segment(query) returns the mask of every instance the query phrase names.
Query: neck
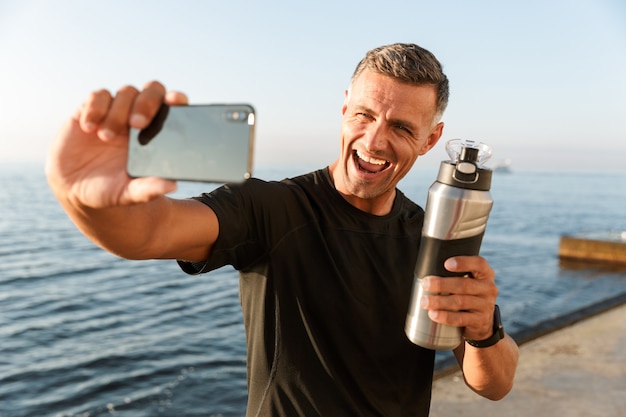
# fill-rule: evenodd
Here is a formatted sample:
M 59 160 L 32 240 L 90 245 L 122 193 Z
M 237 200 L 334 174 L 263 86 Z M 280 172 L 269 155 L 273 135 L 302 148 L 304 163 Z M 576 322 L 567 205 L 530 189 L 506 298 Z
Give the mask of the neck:
M 356 208 L 366 213 L 378 216 L 383 216 L 388 214 L 391 212 L 395 200 L 396 192 L 395 188 L 391 191 L 385 193 L 371 198 L 364 198 L 354 194 L 349 191 L 341 174 L 340 169 L 338 169 L 339 161 L 336 161 L 329 166 L 329 173 L 334 186 L 340 195 L 350 204 Z

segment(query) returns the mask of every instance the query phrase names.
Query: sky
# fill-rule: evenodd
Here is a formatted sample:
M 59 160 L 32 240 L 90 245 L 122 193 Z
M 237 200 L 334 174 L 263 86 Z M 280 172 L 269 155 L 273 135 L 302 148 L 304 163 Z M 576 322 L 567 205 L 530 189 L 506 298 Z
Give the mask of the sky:
M 481 141 L 493 147 L 493 164 L 510 157 L 514 169 L 601 170 L 626 170 L 626 4 L 623 0 L 425 1 L 357 1 L 318 0 L 314 1 L 104 0 L 0 0 L 0 163 L 27 162 L 44 163 L 49 145 L 62 124 L 92 91 L 105 88 L 113 92 L 128 84 L 140 87 L 150 80 L 162 81 L 168 89 L 187 92 L 191 103 L 244 102 L 252 104 L 257 112 L 255 167 L 294 165 L 321 167 L 338 157 L 342 99 L 355 66 L 368 49 L 395 42 L 414 42 L 430 50 L 439 58 L 450 81 L 450 102 L 444 117 L 444 135 L 438 146 L 416 163 L 435 166 L 446 157 L 442 143 L 455 137 Z

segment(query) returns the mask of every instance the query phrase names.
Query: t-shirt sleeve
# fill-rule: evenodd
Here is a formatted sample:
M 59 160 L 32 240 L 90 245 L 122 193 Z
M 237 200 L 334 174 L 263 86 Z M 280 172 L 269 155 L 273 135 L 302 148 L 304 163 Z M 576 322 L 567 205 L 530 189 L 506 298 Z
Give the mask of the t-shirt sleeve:
M 277 190 L 271 184 L 255 179 L 250 179 L 243 184 L 233 185 L 224 185 L 209 193 L 205 193 L 194 198 L 210 207 L 215 213 L 219 222 L 219 234 L 210 256 L 205 262 L 195 262 L 177 261 L 183 271 L 189 274 L 201 274 L 230 264 L 236 269 L 241 270 L 253 264 L 266 255 L 268 250 L 267 235 L 264 230 L 268 211 L 271 211 L 271 202 Z

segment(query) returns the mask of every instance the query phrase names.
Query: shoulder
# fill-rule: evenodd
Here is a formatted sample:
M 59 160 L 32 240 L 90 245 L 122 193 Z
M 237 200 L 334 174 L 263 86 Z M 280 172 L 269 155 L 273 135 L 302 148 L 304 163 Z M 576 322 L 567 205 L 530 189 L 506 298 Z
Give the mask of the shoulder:
M 402 211 L 413 212 L 419 212 L 423 213 L 424 212 L 423 208 L 406 196 L 403 192 L 396 188 L 397 195 L 396 196 L 396 202 L 399 206 Z
M 323 170 L 313 172 L 292 178 L 288 178 L 278 181 L 269 181 L 257 178 L 252 178 L 240 184 L 225 184 L 210 192 L 202 194 L 194 198 L 215 209 L 219 210 L 229 207 L 231 210 L 235 206 L 242 208 L 246 207 L 251 208 L 271 207 L 275 208 L 292 204 L 299 199 L 311 193 L 307 192 L 318 183 Z
M 399 219 L 404 223 L 408 225 L 412 225 L 421 229 L 424 218 L 424 209 L 410 199 L 398 189 L 397 190 L 396 200 L 394 204 L 394 210 Z
M 331 181 L 329 173 L 327 168 L 324 168 L 301 175 L 294 177 L 285 179 L 280 182 L 287 185 L 291 185 L 301 187 L 329 186 Z

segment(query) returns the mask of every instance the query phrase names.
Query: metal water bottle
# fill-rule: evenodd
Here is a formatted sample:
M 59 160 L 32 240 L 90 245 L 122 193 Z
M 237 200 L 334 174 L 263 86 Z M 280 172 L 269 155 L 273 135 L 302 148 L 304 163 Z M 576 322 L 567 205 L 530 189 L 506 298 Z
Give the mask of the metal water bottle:
M 491 176 L 492 172 L 482 165 L 491 155 L 491 147 L 475 141 L 455 139 L 448 142 L 446 148 L 451 160 L 441 162 L 437 179 L 429 189 L 419 252 L 414 274 L 414 283 L 405 328 L 409 340 L 422 347 L 438 350 L 453 349 L 461 343 L 462 328 L 435 323 L 428 317 L 428 311 L 421 308 L 421 299 L 424 294 L 429 295 L 422 289 L 421 280 L 428 275 L 448 277 L 456 275 L 443 268 L 444 261 L 452 256 L 478 255 L 488 218 L 493 202 L 490 192 Z

